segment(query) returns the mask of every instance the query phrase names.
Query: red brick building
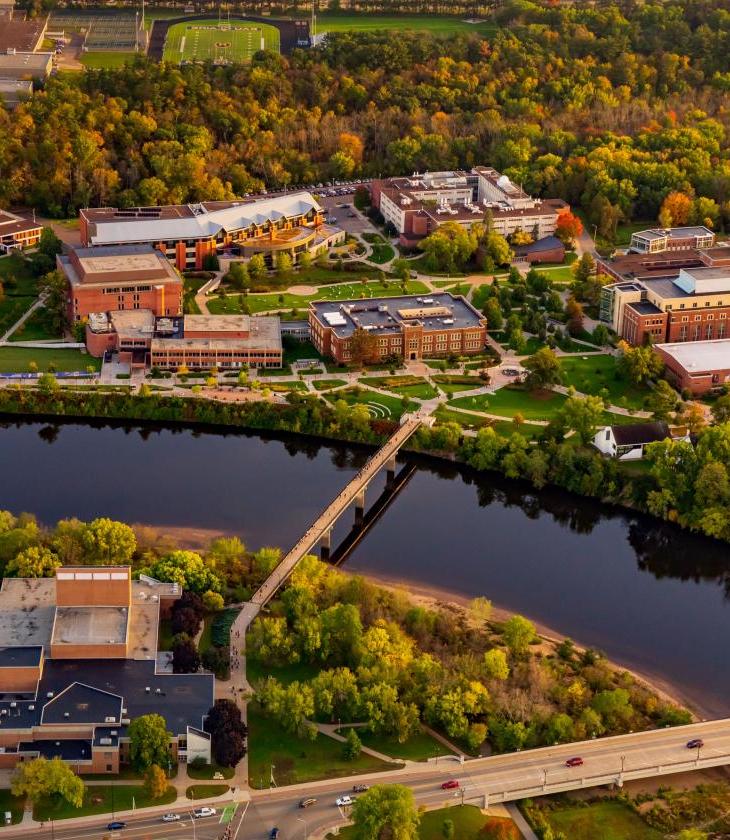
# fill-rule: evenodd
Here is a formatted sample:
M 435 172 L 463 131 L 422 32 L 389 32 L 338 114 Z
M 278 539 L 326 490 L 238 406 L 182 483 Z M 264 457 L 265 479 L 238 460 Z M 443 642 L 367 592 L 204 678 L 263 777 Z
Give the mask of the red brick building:
M 655 349 L 665 363 L 665 372 L 667 376 L 680 391 L 686 390 L 697 396 L 721 390 L 730 382 L 730 338 L 688 343 L 658 344 Z
M 0 210 L 0 254 L 16 249 L 21 249 L 37 245 L 40 240 L 42 229 L 42 225 L 8 212 Z
M 72 249 L 67 256 L 57 256 L 57 266 L 68 282 L 68 317 L 71 322 L 83 320 L 93 313 L 105 313 L 121 310 L 149 310 L 158 316 L 174 316 L 182 313 L 183 282 L 180 277 L 163 255 L 147 244 L 116 247 Z

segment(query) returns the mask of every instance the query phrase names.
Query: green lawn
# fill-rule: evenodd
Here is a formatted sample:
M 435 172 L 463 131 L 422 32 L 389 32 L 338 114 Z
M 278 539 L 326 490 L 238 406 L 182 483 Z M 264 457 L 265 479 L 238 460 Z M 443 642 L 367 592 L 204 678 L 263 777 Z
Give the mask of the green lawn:
M 545 267 L 538 265 L 533 267 L 538 271 L 545 274 L 549 279 L 551 283 L 572 283 L 574 279 L 574 275 L 571 266 Z
M 40 372 L 45 371 L 52 367 L 57 371 L 75 371 L 84 372 L 89 365 L 98 371 L 101 366 L 101 360 L 80 351 L 72 349 L 63 349 L 59 350 L 27 348 L 5 346 L 0 348 L 0 372 L 4 373 L 19 372 L 28 372 L 32 361 L 36 363 Z
M 459 374 L 437 374 L 432 377 L 433 381 L 437 383 L 440 389 L 445 393 L 450 396 L 462 391 L 475 389 L 484 386 L 485 383 L 477 376 L 471 376 Z
M 287 685 L 294 681 L 309 681 L 318 674 L 320 669 L 315 665 L 302 662 L 280 667 L 272 665 L 247 656 L 246 663 L 247 680 L 253 685 L 269 676 L 273 676 L 280 682 Z
M 221 783 L 219 784 L 198 784 L 189 786 L 186 790 L 186 795 L 188 799 L 195 800 L 209 798 L 219 796 L 229 791 L 229 785 Z
M 10 811 L 12 815 L 12 824 L 18 824 L 22 819 L 25 803 L 25 797 L 14 797 L 11 793 L 9 789 L 0 789 L 0 814 Z
M 506 387 L 500 389 L 494 394 L 479 395 L 474 397 L 465 396 L 451 400 L 449 404 L 465 409 L 481 411 L 500 416 L 513 417 L 519 413 L 527 420 L 551 420 L 562 407 L 566 399 L 563 395 L 547 390 L 528 391 L 517 388 Z
M 560 363 L 565 375 L 565 384 L 574 386 L 580 392 L 597 396 L 601 390 L 606 389 L 611 403 L 630 409 L 643 409 L 646 396 L 650 393 L 648 389 L 635 386 L 619 376 L 616 357 L 608 355 L 591 355 L 583 357 L 562 358 Z
M 203 627 L 200 639 L 198 645 L 198 650 L 201 655 L 211 647 L 212 643 L 212 625 L 216 615 L 206 615 L 204 619 Z
M 172 648 L 172 643 L 173 635 L 171 627 L 171 620 L 163 618 L 164 619 L 160 619 L 158 633 L 158 651 L 170 651 Z
M 664 835 L 645 824 L 643 820 L 628 807 L 622 803 L 614 801 L 605 801 L 586 806 L 560 808 L 546 813 L 551 827 L 557 831 L 561 831 L 571 840 L 647 840 L 659 840 Z
M 196 780 L 212 780 L 215 774 L 220 773 L 226 779 L 232 778 L 235 772 L 235 768 L 220 766 L 213 762 L 198 768 L 190 764 L 187 765 L 187 772 L 189 777 Z
M 10 336 L 9 341 L 20 341 L 60 340 L 63 337 L 53 327 L 51 323 L 51 316 L 47 309 L 41 307 L 33 312 L 31 316 Z
M 4 334 L 32 305 L 37 295 L 37 281 L 29 269 L 23 256 L 16 253 L 0 257 L 0 283 L 3 287 L 4 295 L 0 297 L 0 335 Z
M 358 728 L 357 732 L 364 746 L 368 747 L 389 756 L 398 759 L 417 761 L 425 761 L 430 758 L 452 754 L 450 750 L 424 731 L 420 731 L 403 743 L 399 743 L 394 736 L 375 735 Z M 340 734 L 346 734 L 346 729 L 342 729 Z
M 372 247 L 372 252 L 368 258 L 372 263 L 382 264 L 386 263 L 395 258 L 395 252 L 392 246 L 388 243 L 375 243 Z
M 85 67 L 93 69 L 114 69 L 122 67 L 125 63 L 133 61 L 137 54 L 134 52 L 111 52 L 91 51 L 83 54 L 80 60 Z
M 431 15 L 382 15 L 365 13 L 353 14 L 320 13 L 317 17 L 317 32 L 392 30 L 403 30 L 426 31 L 438 35 L 445 35 L 457 32 L 475 32 L 485 37 L 496 33 L 496 26 L 488 20 L 481 19 L 478 23 L 470 24 L 460 17 Z
M 86 786 L 82 808 L 75 808 L 64 801 L 60 802 L 44 799 L 34 805 L 33 818 L 39 821 L 64 819 L 91 815 L 108 814 L 114 811 L 132 810 L 133 804 L 136 809 L 156 805 L 168 805 L 176 800 L 176 792 L 174 787 L 169 787 L 165 795 L 159 799 L 154 800 L 149 797 L 143 785 L 95 785 Z
M 359 380 L 363 384 L 371 385 L 370 386 L 392 391 L 401 395 L 424 400 L 432 399 L 437 396 L 437 392 L 433 387 L 426 379 L 414 376 L 404 375 L 405 376 L 387 377 L 365 377 Z
M 201 314 L 200 308 L 195 300 L 195 296 L 199 290 L 208 280 L 203 278 L 184 277 L 183 306 L 184 313 L 189 314 Z
M 285 366 L 290 366 L 293 362 L 305 359 L 311 359 L 322 360 L 321 356 L 310 341 L 301 341 L 286 336 L 283 341 L 283 361 Z M 270 371 L 267 371 L 267 375 L 270 375 Z
M 443 840 L 443 822 L 448 819 L 454 823 L 454 836 L 457 840 L 520 840 L 521 835 L 512 821 L 504 818 L 486 816 L 475 806 L 468 805 L 462 806 L 457 806 L 429 811 L 422 814 L 418 835 L 420 840 Z M 353 840 L 355 835 L 352 827 L 345 827 L 336 835 L 339 840 Z M 335 834 L 328 834 L 326 840 L 334 840 Z M 598 840 L 598 835 L 593 839 Z
M 322 380 L 315 380 L 313 383 L 314 388 L 318 391 L 326 391 L 347 384 L 345 380 L 337 379 L 324 379 Z
M 490 425 L 490 419 L 474 414 L 455 411 L 450 409 L 446 406 L 440 405 L 433 414 L 440 423 L 454 422 L 466 429 L 470 429 L 474 430 L 486 425 Z
M 387 282 L 371 281 L 365 284 L 357 282 L 319 287 L 313 295 L 297 295 L 286 292 L 242 295 L 238 294 L 228 295 L 224 298 L 212 297 L 208 302 L 208 310 L 214 314 L 231 314 L 240 313 L 246 305 L 252 314 L 281 309 L 306 309 L 310 301 L 338 301 L 366 299 L 376 297 L 391 297 L 403 294 L 400 282 Z M 410 281 L 406 285 L 406 294 L 422 294 L 428 291 L 422 282 Z
M 399 398 L 374 393 L 363 390 L 359 394 L 350 389 L 345 389 L 324 397 L 333 404 L 339 400 L 343 400 L 350 405 L 361 404 L 367 406 L 372 418 L 398 421 L 405 410 Z
M 199 19 L 176 24 L 168 29 L 163 56 L 165 61 L 176 63 L 193 61 L 198 62 L 221 59 L 240 63 L 250 61 L 254 53 L 262 49 L 279 52 L 280 46 L 279 30 L 271 25 L 244 21 L 219 22 L 209 19 Z
M 320 734 L 313 741 L 298 738 L 287 732 L 273 720 L 264 716 L 255 702 L 248 705 L 249 784 L 259 790 L 269 786 L 270 768 L 274 766 L 274 779 L 278 786 L 392 769 L 393 765 L 378 760 L 365 754 L 352 761 L 345 760 L 343 756 L 343 744 Z

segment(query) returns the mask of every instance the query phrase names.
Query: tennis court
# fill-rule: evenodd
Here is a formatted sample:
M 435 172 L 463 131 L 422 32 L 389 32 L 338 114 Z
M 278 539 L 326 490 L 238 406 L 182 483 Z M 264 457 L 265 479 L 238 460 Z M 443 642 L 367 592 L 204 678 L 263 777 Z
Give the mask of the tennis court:
M 196 21 L 187 21 L 176 24 L 169 29 L 164 48 L 164 60 L 172 63 L 195 62 L 210 60 L 221 64 L 248 62 L 255 52 L 264 49 L 279 52 L 280 46 L 279 31 L 275 27 L 257 22 L 237 21 L 230 22 L 201 19 Z

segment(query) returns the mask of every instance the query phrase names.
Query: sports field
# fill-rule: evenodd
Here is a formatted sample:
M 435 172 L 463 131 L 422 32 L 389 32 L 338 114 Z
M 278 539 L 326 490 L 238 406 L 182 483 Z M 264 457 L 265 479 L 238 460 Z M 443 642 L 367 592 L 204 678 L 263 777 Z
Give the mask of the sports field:
M 164 60 L 173 63 L 204 61 L 209 60 L 221 63 L 237 63 L 249 61 L 255 52 L 263 49 L 279 51 L 279 32 L 275 27 L 256 22 L 236 21 L 218 23 L 210 19 L 202 19 L 197 21 L 188 21 L 176 24 L 169 29 L 164 50 Z
M 451 16 L 427 15 L 386 15 L 362 13 L 358 14 L 320 13 L 317 17 L 317 33 L 326 32 L 386 30 L 400 30 L 427 31 L 437 35 L 448 35 L 457 32 L 473 32 L 484 36 L 493 35 L 497 28 L 493 22 L 487 19 L 470 19 Z

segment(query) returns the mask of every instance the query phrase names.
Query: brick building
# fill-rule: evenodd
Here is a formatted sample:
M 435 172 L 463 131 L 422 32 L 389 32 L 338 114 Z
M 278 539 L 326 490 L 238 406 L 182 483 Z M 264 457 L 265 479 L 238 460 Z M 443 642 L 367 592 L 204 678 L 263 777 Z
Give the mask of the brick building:
M 371 186 L 372 203 L 382 214 L 385 220 L 394 226 L 404 247 L 413 247 L 445 222 L 452 221 L 469 228 L 476 222 L 482 222 L 487 212 L 491 215 L 493 228 L 500 234 L 507 236 L 521 230 L 532 234 L 534 239 L 541 239 L 555 233 L 558 215 L 569 207 L 562 199 L 534 199 L 503 175 L 488 167 L 475 167 L 470 172 L 456 171 L 417 173 L 410 177 L 398 177 L 374 181 Z
M 486 319 L 463 298 L 444 292 L 425 296 L 407 296 L 346 301 L 337 304 L 329 302 L 312 302 L 309 306 L 309 322 L 312 343 L 320 353 L 346 364 L 352 361 L 352 338 L 357 330 L 362 330 L 374 337 L 374 349 L 368 361 L 375 361 L 388 356 L 398 356 L 408 360 L 451 355 L 473 355 L 483 351 L 486 340 Z
M 0 210 L 0 254 L 37 245 L 42 233 L 42 226 L 34 221 L 24 219 L 7 211 Z
M 129 757 L 128 725 L 133 718 L 153 712 L 163 716 L 170 734 L 170 762 L 186 762 L 198 756 L 210 761 L 210 738 L 202 729 L 205 717 L 214 701 L 214 677 L 209 674 L 176 675 L 157 667 L 157 630 L 160 618 L 181 595 L 180 587 L 147 578 L 132 582 L 129 567 L 83 567 L 58 568 L 55 578 L 27 579 L 5 579 L 0 588 L 0 768 L 8 768 L 39 756 L 64 758 L 78 773 L 116 774 Z
M 681 268 L 676 274 L 673 270 L 668 277 L 657 274 L 645 278 L 609 284 L 602 289 L 599 317 L 623 338 L 633 344 L 641 344 L 648 340 L 655 344 L 668 342 L 703 341 L 724 338 L 729 335 L 728 322 L 730 315 L 730 267 L 704 267 L 698 268 Z
M 72 248 L 68 255 L 58 255 L 57 266 L 68 282 L 68 317 L 71 322 L 82 320 L 93 313 L 147 309 L 159 316 L 173 316 L 182 313 L 183 282 L 180 276 L 160 252 L 148 245 L 131 245 L 100 248 Z
M 687 227 L 648 229 L 632 233 L 629 249 L 630 252 L 645 254 L 653 254 L 674 251 L 700 250 L 714 246 L 715 242 L 715 234 L 705 226 L 692 226 Z
M 695 396 L 700 396 L 708 393 L 720 391 L 730 382 L 730 338 L 688 343 L 656 344 L 655 349 L 665 363 L 665 372 L 667 376 L 680 391 L 688 390 Z
M 89 247 L 146 243 L 161 251 L 179 270 L 203 268 L 207 256 L 228 252 L 248 258 L 260 252 L 270 265 L 279 253 L 287 253 L 295 264 L 304 251 L 313 254 L 344 241 L 344 231 L 326 224 L 324 210 L 309 192 L 295 192 L 279 196 L 231 201 L 204 202 L 197 204 L 154 207 L 84 209 L 80 211 L 80 228 L 82 244 Z

